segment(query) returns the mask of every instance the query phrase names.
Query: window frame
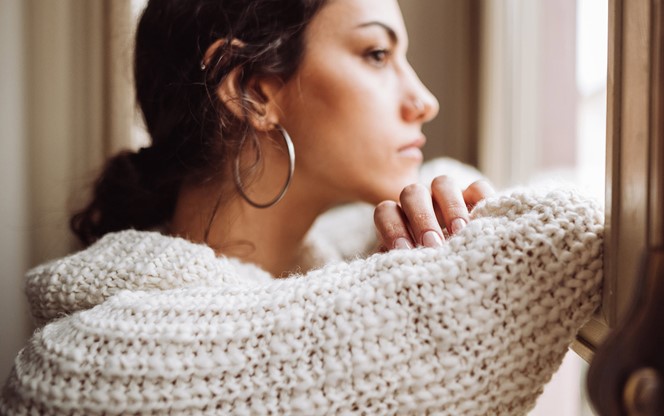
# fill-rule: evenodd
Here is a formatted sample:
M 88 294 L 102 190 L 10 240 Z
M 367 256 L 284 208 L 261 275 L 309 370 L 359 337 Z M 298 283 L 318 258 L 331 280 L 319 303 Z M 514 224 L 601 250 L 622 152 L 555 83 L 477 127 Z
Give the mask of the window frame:
M 572 349 L 588 361 L 611 329 L 628 313 L 640 282 L 638 278 L 645 250 L 649 247 L 663 246 L 664 240 L 664 130 L 664 0 L 609 0 L 609 33 L 607 115 L 606 194 L 603 297 L 601 310 L 580 332 Z

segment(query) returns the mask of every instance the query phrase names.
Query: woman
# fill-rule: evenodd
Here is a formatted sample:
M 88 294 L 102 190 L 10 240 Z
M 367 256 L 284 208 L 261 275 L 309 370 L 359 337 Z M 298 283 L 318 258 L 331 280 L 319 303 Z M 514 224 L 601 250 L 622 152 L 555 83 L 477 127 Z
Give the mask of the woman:
M 368 1 L 327 3 L 321 0 L 304 2 L 299 12 L 288 6 L 251 17 L 252 7 L 203 2 L 195 15 L 193 6 L 151 2 L 138 28 L 136 58 L 137 96 L 155 144 L 140 155 L 117 159 L 118 169 L 134 169 L 131 158 L 137 158 L 138 177 L 154 187 L 133 204 L 126 204 L 145 184 L 128 183 L 112 165 L 99 184 L 95 201 L 73 221 L 76 233 L 88 243 L 108 231 L 168 224 L 167 233 L 210 245 L 220 254 L 238 256 L 280 277 L 298 268 L 302 240 L 316 218 L 334 205 L 361 200 L 375 205 L 384 200 L 397 201 L 403 188 L 416 182 L 425 140 L 420 128 L 437 114 L 438 102 L 421 83 L 406 60 L 407 34 L 396 2 Z M 441 245 L 443 233 L 435 218 L 428 190 L 413 186 L 404 193 L 403 207 L 413 222 L 414 242 L 393 202 L 380 205 L 376 218 L 385 246 Z M 462 196 L 449 180 L 438 180 L 434 190 L 448 226 L 453 222 L 458 230 L 469 218 Z M 203 26 L 194 28 L 164 17 L 168 7 L 184 9 L 189 23 Z M 471 205 L 491 191 L 482 181 L 467 190 Z M 283 141 L 291 137 L 297 156 L 297 173 L 291 178 L 286 173 L 295 166 Z M 258 153 L 257 169 L 250 170 Z M 261 204 L 269 205 L 269 210 L 255 207 Z M 226 21 L 239 22 L 227 28 Z M 276 204 L 275 195 L 284 197 Z
M 30 271 L 27 290 L 35 317 L 44 325 L 18 357 L 0 403 L 3 413 L 86 414 L 161 413 L 250 414 L 425 413 L 520 414 L 527 410 L 560 361 L 575 332 L 597 305 L 601 266 L 601 217 L 591 203 L 569 193 L 553 193 L 537 198 L 525 193 L 483 202 L 470 214 L 467 210 L 493 193 L 483 180 L 461 191 L 447 175 L 435 178 L 430 188 L 416 184 L 422 159 L 422 125 L 436 115 L 439 106 L 406 61 L 407 35 L 396 0 L 201 0 L 195 1 L 151 0 L 137 29 L 135 60 L 136 93 L 153 143 L 150 147 L 112 159 L 97 182 L 92 203 L 72 220 L 73 231 L 87 244 L 100 239 L 86 250 Z M 357 200 L 375 205 L 374 219 L 384 253 L 349 262 L 330 262 L 357 254 L 358 240 L 372 240 L 345 220 L 351 217 L 338 210 L 331 218 L 338 242 L 310 231 L 315 220 L 332 207 Z

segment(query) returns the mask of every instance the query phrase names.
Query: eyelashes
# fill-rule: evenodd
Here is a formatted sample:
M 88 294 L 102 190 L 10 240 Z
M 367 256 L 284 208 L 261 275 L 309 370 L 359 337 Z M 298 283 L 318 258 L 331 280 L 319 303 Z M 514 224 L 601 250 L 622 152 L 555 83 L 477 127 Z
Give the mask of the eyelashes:
M 374 48 L 365 53 L 365 58 L 373 65 L 377 67 L 384 67 L 387 63 L 391 55 L 391 50 L 386 48 Z

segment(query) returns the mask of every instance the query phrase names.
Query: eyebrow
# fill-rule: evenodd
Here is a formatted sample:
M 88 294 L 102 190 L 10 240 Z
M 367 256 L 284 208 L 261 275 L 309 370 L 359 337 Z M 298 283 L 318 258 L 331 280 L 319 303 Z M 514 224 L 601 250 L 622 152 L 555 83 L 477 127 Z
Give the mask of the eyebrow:
M 393 43 L 398 43 L 398 36 L 395 31 L 394 29 L 393 29 L 388 25 L 379 21 L 372 21 L 364 23 L 363 23 L 355 27 L 358 28 L 364 28 L 374 26 L 378 26 L 384 29 L 387 33 Z

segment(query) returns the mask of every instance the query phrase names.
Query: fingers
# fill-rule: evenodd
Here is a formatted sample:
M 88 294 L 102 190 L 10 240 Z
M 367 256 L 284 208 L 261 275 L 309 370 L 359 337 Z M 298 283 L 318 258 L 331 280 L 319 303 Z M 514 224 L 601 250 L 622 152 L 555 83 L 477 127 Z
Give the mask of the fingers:
M 413 237 L 416 244 L 427 247 L 437 247 L 442 246 L 443 238 L 443 233 L 434 211 L 433 201 L 429 192 L 424 186 L 417 184 L 406 186 L 400 196 L 400 204 L 408 222 Z
M 374 220 L 384 246 L 388 248 L 411 248 L 415 246 L 436 247 L 442 246 L 443 240 L 443 234 L 435 212 L 430 193 L 424 186 L 416 184 L 405 187 L 400 196 L 400 205 L 393 201 L 384 201 L 377 206 L 374 212 Z
M 434 200 L 440 210 L 440 214 L 449 234 L 455 234 L 465 227 L 469 220 L 469 213 L 466 200 L 460 189 L 451 178 L 444 176 L 439 176 L 434 179 L 431 186 L 432 194 Z M 473 197 L 480 190 L 473 190 Z
M 408 249 L 414 247 L 414 243 L 410 234 L 405 217 L 401 209 L 395 201 L 384 201 L 377 205 L 374 211 L 374 222 L 379 233 L 382 244 L 387 250 L 396 249 Z
M 487 181 L 483 180 L 479 180 L 471 184 L 463 193 L 463 197 L 470 210 L 480 201 L 488 197 L 492 196 L 495 192 L 493 188 Z
M 430 193 L 424 186 L 418 184 L 408 185 L 402 192 L 399 199 L 400 203 L 393 201 L 384 201 L 377 206 L 374 212 L 374 220 L 383 245 L 387 250 L 412 248 L 416 246 L 437 247 L 442 245 L 444 239 L 441 225 L 444 225 L 450 235 L 455 234 L 465 227 L 470 218 L 469 210 L 481 200 L 492 195 L 494 191 L 490 184 L 482 179 L 470 185 L 466 190 L 462 191 L 450 177 L 440 176 L 433 180 Z

